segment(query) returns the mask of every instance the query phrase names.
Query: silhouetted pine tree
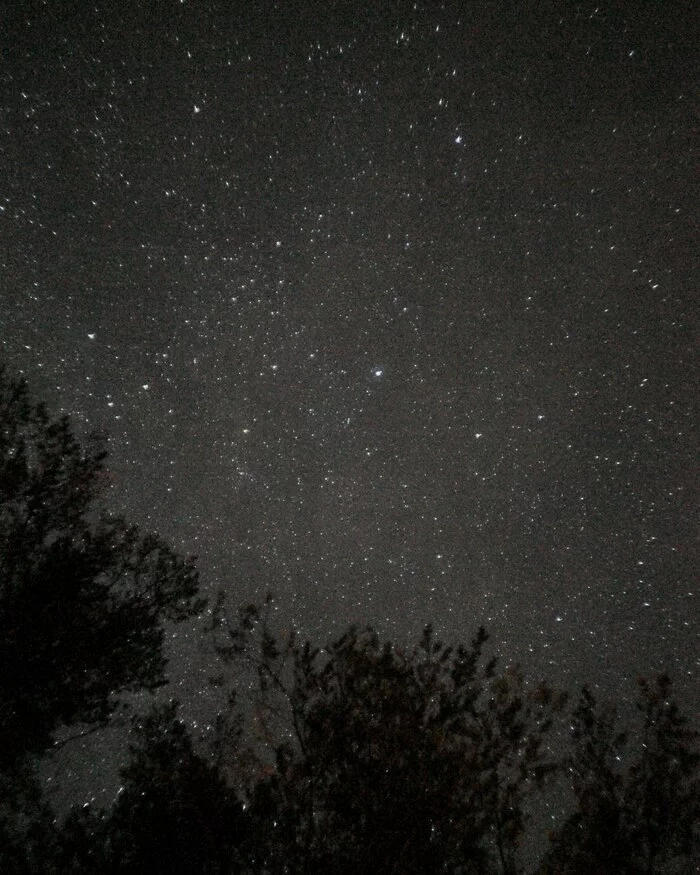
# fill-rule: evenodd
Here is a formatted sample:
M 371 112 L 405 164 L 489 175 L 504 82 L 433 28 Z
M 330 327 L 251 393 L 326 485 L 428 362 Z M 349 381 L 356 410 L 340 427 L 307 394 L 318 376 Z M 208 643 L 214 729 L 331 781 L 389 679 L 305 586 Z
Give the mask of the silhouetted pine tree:
M 242 842 L 242 809 L 233 791 L 225 785 L 217 770 L 196 753 L 185 725 L 176 718 L 176 704 L 156 708 L 148 717 L 137 719 L 135 729 L 136 739 L 129 764 L 122 772 L 123 786 L 113 810 L 107 819 L 94 830 L 95 837 L 102 843 L 104 854 L 99 870 L 107 875 L 151 875 L 156 872 L 208 875 L 218 875 L 241 870 L 237 860 L 237 848 Z
M 28 787 L 27 758 L 39 755 L 51 746 L 56 729 L 74 724 L 105 725 L 117 705 L 115 694 L 125 690 L 152 689 L 163 683 L 165 662 L 161 649 L 164 620 L 180 621 L 200 611 L 204 603 L 197 598 L 197 577 L 192 560 L 179 559 L 156 535 L 143 535 L 120 519 L 100 514 L 96 502 L 104 482 L 106 452 L 103 440 L 93 436 L 82 448 L 73 435 L 68 418 L 52 419 L 41 404 L 32 404 L 24 382 L 9 379 L 0 367 L 0 791 L 0 871 L 22 871 L 41 850 L 29 846 L 40 807 Z M 24 861 L 12 850 L 24 841 L 26 845 Z
M 669 678 L 662 674 L 653 685 L 640 680 L 638 708 L 643 718 L 637 751 L 628 750 L 628 734 L 617 731 L 615 710 L 609 706 L 598 707 L 589 689 L 583 690 L 572 721 L 572 750 L 567 766 L 577 807 L 563 826 L 553 834 L 551 849 L 541 871 L 549 873 L 634 873 L 691 872 L 699 852 L 700 780 L 698 773 L 698 732 L 687 727 L 687 722 L 672 699 Z

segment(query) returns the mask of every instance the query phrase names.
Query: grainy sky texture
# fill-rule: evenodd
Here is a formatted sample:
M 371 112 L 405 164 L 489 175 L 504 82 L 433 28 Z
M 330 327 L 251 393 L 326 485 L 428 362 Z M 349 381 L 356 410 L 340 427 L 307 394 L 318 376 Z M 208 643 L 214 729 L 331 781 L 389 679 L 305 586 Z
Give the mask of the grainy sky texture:
M 432 619 L 442 636 L 465 639 L 483 621 L 505 661 L 522 660 L 528 672 L 569 688 L 588 679 L 613 695 L 632 690 L 635 675 L 667 668 L 687 691 L 697 682 L 697 351 L 697 194 L 692 178 L 700 16 L 694 2 L 605 2 L 108 2 L 9 3 L 4 15 L 0 102 L 0 355 L 55 412 L 69 412 L 79 433 L 105 428 L 111 436 L 110 505 L 198 558 L 205 592 L 225 587 L 235 603 L 275 591 L 282 624 L 322 639 L 354 620 L 403 637 Z M 178 680 L 203 684 L 195 647 L 181 634 L 171 641 Z

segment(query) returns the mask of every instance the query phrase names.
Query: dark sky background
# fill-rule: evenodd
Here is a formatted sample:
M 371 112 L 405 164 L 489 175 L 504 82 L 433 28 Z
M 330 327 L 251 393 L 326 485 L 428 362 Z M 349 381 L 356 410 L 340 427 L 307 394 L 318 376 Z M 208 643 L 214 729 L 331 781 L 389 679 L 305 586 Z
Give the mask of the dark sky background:
M 634 677 L 667 668 L 687 703 L 697 708 L 698 614 L 695 592 L 697 561 L 697 190 L 693 176 L 700 34 L 697 6 L 690 2 L 254 2 L 10 3 L 4 14 L 0 104 L 0 355 L 55 412 L 69 412 L 79 433 L 105 428 L 110 433 L 110 505 L 198 558 L 204 590 L 226 589 L 235 604 L 275 591 L 280 625 L 323 640 L 353 620 L 399 637 L 414 636 L 429 619 L 443 637 L 464 640 L 483 622 L 504 662 L 521 661 L 530 675 L 573 689 L 585 680 L 618 699 L 634 692 Z M 197 650 L 198 632 L 180 629 L 170 640 L 174 685 L 197 720 L 208 720 L 207 661 Z

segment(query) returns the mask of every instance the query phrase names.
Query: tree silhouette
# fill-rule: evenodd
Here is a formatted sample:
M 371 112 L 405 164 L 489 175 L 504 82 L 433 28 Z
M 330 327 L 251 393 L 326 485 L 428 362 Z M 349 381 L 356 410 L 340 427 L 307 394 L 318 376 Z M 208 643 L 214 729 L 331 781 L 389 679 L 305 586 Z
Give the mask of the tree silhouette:
M 59 841 L 54 821 L 56 816 L 44 799 L 28 762 L 24 761 L 11 768 L 0 770 L 0 871 L 5 875 L 34 875 L 51 872 L 52 861 L 56 859 Z
M 135 741 L 131 746 L 131 760 L 121 773 L 123 783 L 116 804 L 107 817 L 80 812 L 70 819 L 62 833 L 60 860 L 64 871 L 85 874 L 98 871 L 107 875 L 149 875 L 156 872 L 211 875 L 240 871 L 237 848 L 242 844 L 242 809 L 232 789 L 227 787 L 216 769 L 195 752 L 190 734 L 176 715 L 176 702 L 155 708 L 148 716 L 134 719 Z
M 700 827 L 700 777 L 698 773 L 700 732 L 688 727 L 688 722 L 672 698 L 670 678 L 663 673 L 651 684 L 642 678 L 639 682 L 639 697 L 637 705 L 642 721 L 640 753 L 630 766 L 626 792 L 626 803 L 632 844 L 637 849 L 641 871 L 651 873 L 678 860 L 699 860 L 700 844 L 698 831 Z
M 98 514 L 94 505 L 102 487 L 106 452 L 103 441 L 93 436 L 83 450 L 73 435 L 67 417 L 51 420 L 43 406 L 30 404 L 25 382 L 8 380 L 0 370 L 0 667 L 0 762 L 10 763 L 26 753 L 43 751 L 51 742 L 51 734 L 60 724 L 105 723 L 114 706 L 113 694 L 121 690 L 152 689 L 162 683 L 165 661 L 161 651 L 164 619 L 179 621 L 201 610 L 203 603 L 197 599 L 197 577 L 192 560 L 181 560 L 157 535 L 143 535 L 120 519 Z
M 527 693 L 521 673 L 514 669 L 497 676 L 495 662 L 480 666 L 486 635 L 481 629 L 470 647 L 446 647 L 427 626 L 418 644 L 409 650 L 381 641 L 373 631 L 352 629 L 322 651 L 291 638 L 285 643 L 277 642 L 267 629 L 264 609 L 246 608 L 237 624 L 227 622 L 219 604 L 219 650 L 228 660 L 251 653 L 250 639 L 257 628 L 259 649 L 253 651 L 261 694 L 256 714 L 263 725 L 262 738 L 279 737 L 274 747 L 275 763 L 253 788 L 250 816 L 265 870 L 275 873 L 416 872 L 516 872 L 517 848 L 525 823 L 524 802 L 555 766 L 544 757 L 543 742 L 551 725 L 551 716 L 564 703 L 543 686 Z
M 598 706 L 588 687 L 583 689 L 572 720 L 572 750 L 567 769 L 576 803 L 575 811 L 552 837 L 552 846 L 541 872 L 564 873 L 643 873 L 691 871 L 692 860 L 697 859 L 700 809 L 700 779 L 698 775 L 698 732 L 687 727 L 687 722 L 672 699 L 669 677 L 661 674 L 653 685 L 640 679 L 638 707 L 642 720 L 636 753 L 629 750 L 628 735 L 617 730 L 616 710 L 610 706 Z
M 28 760 L 49 748 L 57 728 L 76 724 L 105 725 L 117 706 L 116 694 L 126 690 L 152 689 L 164 683 L 163 620 L 180 621 L 202 610 L 203 602 L 197 598 L 197 577 L 193 561 L 180 559 L 157 535 L 140 535 L 136 527 L 99 512 L 97 501 L 104 481 L 106 452 L 103 440 L 93 435 L 82 448 L 72 433 L 68 417 L 51 419 L 43 405 L 31 403 L 25 381 L 11 380 L 0 367 L 0 789 L 0 870 L 23 872 L 39 851 L 31 836 L 46 819 L 31 782 Z M 13 851 L 24 843 L 24 853 Z

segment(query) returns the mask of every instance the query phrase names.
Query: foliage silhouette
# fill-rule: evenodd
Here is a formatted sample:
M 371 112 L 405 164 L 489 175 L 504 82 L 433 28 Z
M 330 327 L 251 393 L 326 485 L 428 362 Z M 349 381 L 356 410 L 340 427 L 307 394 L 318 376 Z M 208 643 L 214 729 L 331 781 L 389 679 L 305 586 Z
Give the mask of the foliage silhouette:
M 131 760 L 121 773 L 123 783 L 117 801 L 108 816 L 82 811 L 71 816 L 62 833 L 60 860 L 64 870 L 79 873 L 101 872 L 105 875 L 145 875 L 157 872 L 187 875 L 193 872 L 209 875 L 239 871 L 237 849 L 242 843 L 242 809 L 233 790 L 225 785 L 218 771 L 195 752 L 192 739 L 185 726 L 176 716 L 177 703 L 157 707 L 145 717 L 134 718 L 135 742 L 131 746 Z
M 201 610 L 204 603 L 197 598 L 197 577 L 193 560 L 181 560 L 157 535 L 143 535 L 120 519 L 97 514 L 95 504 L 104 482 L 106 452 L 103 440 L 94 435 L 83 450 L 73 435 L 67 418 L 51 419 L 42 405 L 31 404 L 24 381 L 12 381 L 0 370 L 0 667 L 0 763 L 13 762 L 24 754 L 40 752 L 51 744 L 52 734 L 59 725 L 105 723 L 115 706 L 114 693 L 124 690 L 152 689 L 164 682 L 165 661 L 161 651 L 163 620 L 181 620 Z
M 584 688 L 573 715 L 572 728 L 572 751 L 566 766 L 576 804 L 575 811 L 552 837 L 552 846 L 542 872 L 573 873 L 641 873 L 690 871 L 699 854 L 700 787 L 698 741 L 700 733 L 687 727 L 687 721 L 672 698 L 670 678 L 661 674 L 653 684 L 640 680 L 637 707 L 641 717 L 641 728 L 636 753 L 628 750 L 628 735 L 616 729 L 616 710 L 609 706 L 599 707 L 589 689 Z
M 273 746 L 275 763 L 253 789 L 249 815 L 264 852 L 264 869 L 273 872 L 381 872 L 517 871 L 517 854 L 525 823 L 525 801 L 556 767 L 545 755 L 544 743 L 554 715 L 565 702 L 543 686 L 527 692 L 522 674 L 515 668 L 497 675 L 495 660 L 481 666 L 486 634 L 481 629 L 470 646 L 449 647 L 437 640 L 429 626 L 416 646 L 409 649 L 381 642 L 374 631 L 352 629 L 322 651 L 291 638 L 280 644 L 266 627 L 270 601 L 261 611 L 249 606 L 233 624 L 219 603 L 213 627 L 219 634 L 219 652 L 228 660 L 251 656 L 257 671 L 260 695 L 256 710 L 264 739 L 280 738 Z
M 116 694 L 126 690 L 153 689 L 164 683 L 163 621 L 180 621 L 202 610 L 204 602 L 197 597 L 198 582 L 193 560 L 181 560 L 157 535 L 141 535 L 137 528 L 100 512 L 96 502 L 104 485 L 106 452 L 104 439 L 94 435 L 82 447 L 73 434 L 67 417 L 52 419 L 43 405 L 31 403 L 25 381 L 10 379 L 0 366 L 0 792 L 0 871 L 21 872 L 35 870 L 50 851 L 53 817 L 40 801 L 31 776 L 30 761 L 51 747 L 56 729 L 79 724 L 95 727 L 105 725 L 118 706 Z

